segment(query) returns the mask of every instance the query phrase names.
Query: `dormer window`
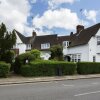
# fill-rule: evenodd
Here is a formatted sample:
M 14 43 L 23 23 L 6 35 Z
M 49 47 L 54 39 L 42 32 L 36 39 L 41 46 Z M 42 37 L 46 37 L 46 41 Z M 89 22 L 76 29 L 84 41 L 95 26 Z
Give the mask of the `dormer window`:
M 67 41 L 63 41 L 63 47 L 68 47 L 69 46 L 69 42 Z
M 50 43 L 43 43 L 45 44 L 41 44 L 41 49 L 49 49 L 50 47 Z
M 98 36 L 97 39 L 97 45 L 100 45 L 100 36 Z

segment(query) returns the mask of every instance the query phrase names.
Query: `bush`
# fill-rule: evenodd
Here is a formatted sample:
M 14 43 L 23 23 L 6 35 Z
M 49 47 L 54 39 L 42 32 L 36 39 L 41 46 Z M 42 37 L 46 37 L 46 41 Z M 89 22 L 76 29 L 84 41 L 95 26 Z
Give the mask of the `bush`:
M 77 73 L 80 74 L 96 74 L 100 73 L 100 63 L 92 62 L 81 62 L 77 63 Z
M 25 53 L 24 53 L 20 55 L 15 58 L 15 62 L 13 66 L 14 66 L 14 72 L 17 74 L 21 73 L 20 72 L 20 68 L 21 66 L 26 64 L 26 60 L 28 60 L 28 62 L 33 61 L 31 60 L 35 60 L 34 59 L 33 55 L 29 52 Z
M 34 49 L 29 52 L 33 55 L 35 61 L 36 60 L 40 59 L 40 51 L 36 49 Z
M 56 61 L 63 61 L 64 60 L 63 57 L 63 47 L 59 45 L 55 45 L 50 48 L 51 56 L 49 59 L 52 60 L 52 59 Z
M 10 69 L 10 64 L 8 64 L 4 62 L 0 62 L 0 77 L 7 77 L 9 73 Z
M 66 75 L 70 75 L 75 74 L 76 68 L 76 64 L 74 63 L 63 62 L 51 61 L 41 61 L 37 62 L 32 62 L 28 65 L 23 65 L 21 68 L 21 75 L 26 76 L 57 76 L 60 75 L 58 76 Z

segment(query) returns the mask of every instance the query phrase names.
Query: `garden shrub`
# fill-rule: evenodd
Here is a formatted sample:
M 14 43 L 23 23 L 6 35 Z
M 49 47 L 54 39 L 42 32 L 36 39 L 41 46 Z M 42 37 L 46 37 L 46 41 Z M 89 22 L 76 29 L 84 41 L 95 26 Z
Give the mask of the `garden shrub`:
M 81 62 L 77 63 L 77 73 L 80 74 L 96 74 L 100 73 L 100 63 L 94 62 Z
M 33 55 L 35 61 L 36 60 L 40 59 L 40 51 L 36 49 L 34 49 L 29 52 Z
M 0 77 L 7 77 L 9 73 L 10 69 L 10 64 L 8 64 L 4 62 L 0 62 Z
M 21 66 L 26 64 L 26 60 L 28 60 L 28 62 L 33 61 L 31 60 L 35 60 L 34 59 L 33 55 L 29 52 L 25 52 L 27 53 L 24 53 L 20 55 L 15 58 L 14 68 L 14 72 L 17 74 L 21 73 L 20 72 L 20 68 Z

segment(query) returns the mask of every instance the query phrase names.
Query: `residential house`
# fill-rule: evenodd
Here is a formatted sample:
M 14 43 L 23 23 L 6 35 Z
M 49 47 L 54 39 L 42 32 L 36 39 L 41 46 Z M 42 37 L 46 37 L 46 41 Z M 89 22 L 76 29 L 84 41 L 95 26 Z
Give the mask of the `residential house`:
M 33 31 L 32 36 L 30 37 L 26 37 L 17 31 L 16 32 L 17 40 L 16 44 L 14 48 L 18 50 L 17 51 L 19 50 L 19 54 L 23 53 L 32 49 L 37 49 L 41 51 L 41 58 L 45 59 L 45 60 L 49 59 L 50 55 L 50 50 L 49 50 L 51 46 L 59 44 L 63 46 L 63 50 L 64 58 L 69 61 L 75 61 L 73 62 L 84 61 L 88 61 L 92 62 L 92 61 L 96 62 L 100 62 L 100 23 L 97 24 L 92 26 L 88 28 L 84 28 L 84 26 L 82 25 L 78 25 L 76 28 L 76 33 L 71 32 L 71 34 L 70 35 L 62 36 L 57 36 L 56 34 L 48 35 L 38 36 L 37 37 L 36 32 Z
M 69 44 L 67 55 L 69 55 L 71 59 L 71 61 L 77 62 L 79 61 L 83 61 L 88 62 L 86 61 L 91 62 L 100 62 L 100 23 L 97 24 L 87 28 L 83 28 L 85 27 L 81 25 L 78 25 L 76 29 L 76 33 L 75 34 L 71 34 L 70 37 L 70 46 Z

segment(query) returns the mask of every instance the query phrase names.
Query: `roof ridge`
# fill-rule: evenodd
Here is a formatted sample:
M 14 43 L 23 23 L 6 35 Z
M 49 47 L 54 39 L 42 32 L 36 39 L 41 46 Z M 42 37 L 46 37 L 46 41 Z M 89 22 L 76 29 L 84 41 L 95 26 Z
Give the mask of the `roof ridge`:
M 93 28 L 99 26 L 100 26 L 100 23 L 98 23 L 96 24 L 91 26 L 84 29 L 85 30 L 86 29 Z
M 36 37 L 38 37 L 49 36 L 57 36 L 57 34 L 50 34 L 48 35 L 40 35 Z
M 25 36 L 16 30 L 15 30 L 17 34 L 21 35 L 21 36 L 25 37 Z

